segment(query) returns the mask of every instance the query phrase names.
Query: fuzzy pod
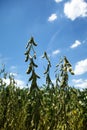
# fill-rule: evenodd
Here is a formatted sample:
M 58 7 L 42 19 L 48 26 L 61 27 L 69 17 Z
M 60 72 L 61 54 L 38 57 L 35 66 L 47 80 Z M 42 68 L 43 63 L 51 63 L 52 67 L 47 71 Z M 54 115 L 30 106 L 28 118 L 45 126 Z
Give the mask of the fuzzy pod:
M 30 65 L 26 73 L 29 74 L 31 73 L 32 69 L 32 67 Z
M 33 66 L 37 68 L 39 66 L 37 65 L 32 61 Z
M 23 54 L 28 55 L 29 54 L 29 50 L 28 50 Z
M 33 41 L 33 45 L 36 46 L 38 45 Z
M 29 58 L 29 55 L 26 55 L 25 62 L 27 62 Z

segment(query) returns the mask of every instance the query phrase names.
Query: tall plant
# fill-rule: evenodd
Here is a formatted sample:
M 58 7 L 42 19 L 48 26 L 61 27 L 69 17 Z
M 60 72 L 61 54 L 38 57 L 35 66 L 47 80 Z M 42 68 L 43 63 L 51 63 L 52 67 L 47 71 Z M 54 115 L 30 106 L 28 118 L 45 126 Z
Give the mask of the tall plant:
M 30 82 L 31 80 L 30 92 L 28 96 L 28 101 L 25 108 L 26 109 L 25 116 L 25 126 L 27 130 L 30 129 L 28 130 L 33 130 L 33 129 L 37 130 L 38 128 L 38 126 L 40 118 L 40 104 L 41 106 L 40 99 L 41 95 L 40 97 L 40 91 L 38 91 L 39 89 L 37 83 L 37 79 L 40 78 L 36 73 L 35 70 L 38 66 L 39 65 L 35 64 L 34 60 L 36 59 L 36 53 L 34 49 L 34 47 L 38 46 L 37 45 L 36 42 L 35 42 L 33 37 L 32 36 L 28 43 L 26 47 L 27 51 L 26 49 L 25 55 L 26 57 L 25 62 L 28 62 L 29 60 L 29 65 L 26 73 L 29 75 L 30 73 L 31 75 L 28 81 Z
M 28 42 L 27 46 L 26 47 L 27 51 L 26 49 L 25 55 L 26 57 L 25 62 L 28 62 L 29 60 L 29 65 L 26 73 L 29 75 L 30 73 L 31 75 L 28 81 L 32 81 L 31 82 L 30 92 L 35 89 L 38 89 L 37 83 L 37 79 L 40 78 L 36 73 L 35 70 L 36 67 L 37 69 L 38 65 L 36 65 L 34 61 L 36 58 L 36 53 L 34 49 L 34 47 L 38 46 L 37 45 L 36 42 L 35 42 L 33 37 L 32 36 Z
M 48 57 L 47 53 L 45 51 L 44 54 L 42 58 L 45 58 L 46 59 L 48 64 L 47 63 L 47 67 L 44 73 L 45 76 L 46 74 L 46 82 L 47 88 L 49 88 L 51 84 L 53 87 L 53 84 L 50 77 L 50 73 L 51 63 L 49 58 Z
M 72 69 L 72 67 L 70 63 L 66 57 L 64 55 L 64 57 L 60 59 L 60 61 L 56 66 L 56 72 L 55 70 L 56 74 L 56 85 L 57 87 L 58 85 L 60 98 L 59 105 L 60 103 L 59 108 L 61 112 L 60 119 L 62 124 L 61 129 L 67 130 L 68 128 L 69 130 L 69 125 L 68 121 L 67 112 L 68 108 L 67 110 L 68 105 L 70 108 L 70 103 L 68 97 L 69 99 L 69 90 L 68 79 L 69 75 L 68 77 L 68 72 L 70 72 L 70 74 L 74 75 L 74 73 Z
M 72 67 L 70 63 L 66 57 L 65 55 L 63 58 L 61 58 L 59 62 L 56 66 L 56 72 L 55 70 L 56 74 L 55 77 L 56 75 L 56 85 L 61 87 L 62 88 L 66 88 L 68 85 L 68 72 L 70 72 L 70 74 L 74 75 L 74 73 L 72 69 Z

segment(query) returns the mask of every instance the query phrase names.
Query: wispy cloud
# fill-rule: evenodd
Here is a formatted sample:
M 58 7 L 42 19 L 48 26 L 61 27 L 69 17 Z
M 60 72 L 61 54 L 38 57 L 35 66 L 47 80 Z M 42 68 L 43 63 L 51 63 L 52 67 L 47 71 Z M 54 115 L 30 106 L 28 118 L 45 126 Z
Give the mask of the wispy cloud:
M 73 79 L 72 82 L 73 82 L 75 87 L 82 89 L 87 88 L 87 79 Z
M 77 47 L 81 45 L 81 42 L 78 40 L 76 40 L 70 47 L 71 49 L 72 47 L 72 49 Z
M 6 64 L 9 60 L 11 58 L 3 57 L 0 53 L 0 64 Z
M 56 50 L 52 52 L 52 56 L 58 55 L 60 52 L 60 50 L 56 49 L 58 50 Z
M 87 72 L 87 59 L 83 59 L 85 60 L 82 60 L 76 63 L 74 71 L 75 75 L 81 75 Z
M 67 17 L 73 21 L 74 20 L 79 17 L 86 17 L 87 15 L 87 3 L 83 0 L 70 0 L 69 2 L 65 3 L 64 8 L 64 12 Z
M 57 15 L 58 14 L 55 13 L 51 14 L 51 15 L 48 19 L 49 22 L 53 22 L 54 21 L 57 19 Z
M 64 0 L 53 0 L 57 3 L 59 3 L 63 1 Z
M 17 68 L 17 66 L 14 66 L 14 65 L 9 68 L 12 70 L 18 69 Z
M 84 44 L 87 43 L 87 38 L 81 42 Z

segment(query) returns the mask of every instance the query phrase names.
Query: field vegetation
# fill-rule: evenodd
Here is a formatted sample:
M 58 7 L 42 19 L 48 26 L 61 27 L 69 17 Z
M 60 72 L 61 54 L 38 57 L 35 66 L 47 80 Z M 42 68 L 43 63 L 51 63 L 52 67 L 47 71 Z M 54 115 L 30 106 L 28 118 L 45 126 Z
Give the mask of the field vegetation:
M 0 130 L 87 130 L 87 88 L 82 91 L 78 89 L 68 85 L 69 75 L 69 73 L 74 76 L 74 73 L 72 69 L 72 66 L 66 57 L 61 58 L 58 64 L 56 65 L 55 70 L 55 85 L 52 81 L 50 76 L 51 62 L 46 52 L 44 52 L 43 57 L 43 59 L 47 61 L 46 69 L 44 73 L 46 81 L 45 84 L 40 87 L 37 83 L 37 79 L 41 77 L 36 73 L 36 68 L 39 66 L 34 62 L 37 58 L 35 50 L 35 48 L 37 45 L 33 37 L 31 37 L 26 47 L 25 58 L 25 62 L 29 63 L 28 68 L 26 72 L 29 76 L 29 80 L 28 80 L 31 85 L 29 88 L 23 88 L 17 87 L 14 77 L 11 75 L 6 73 L 5 68 L 1 68 L 0 73 Z M 7 85 L 4 81 L 4 79 L 6 79 L 9 78 L 9 85 Z

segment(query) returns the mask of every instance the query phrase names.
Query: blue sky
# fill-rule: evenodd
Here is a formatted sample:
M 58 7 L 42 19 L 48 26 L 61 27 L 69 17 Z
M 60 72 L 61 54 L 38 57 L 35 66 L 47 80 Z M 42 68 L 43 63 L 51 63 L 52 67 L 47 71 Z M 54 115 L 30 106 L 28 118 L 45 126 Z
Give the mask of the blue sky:
M 23 86 L 27 81 L 29 77 L 25 74 L 28 64 L 24 63 L 25 58 L 24 54 L 26 45 L 31 36 L 33 36 L 35 40 L 38 44 L 37 49 L 36 47 L 37 57 L 38 57 L 36 62 L 39 66 L 38 70 L 37 68 L 37 72 L 41 77 L 41 78 L 38 82 L 38 84 L 44 83 L 44 76 L 43 74 L 45 63 L 41 58 L 42 55 L 46 50 L 49 55 L 51 62 L 52 66 L 50 74 L 51 74 L 51 78 L 54 82 L 55 79 L 54 74 L 55 66 L 58 62 L 61 56 L 66 56 L 72 65 L 73 69 L 75 73 L 75 76 L 70 76 L 70 85 L 81 88 L 87 88 L 87 0 L 0 0 L 0 66 L 4 63 L 6 67 L 6 70 L 10 73 L 14 73 L 17 82 Z

